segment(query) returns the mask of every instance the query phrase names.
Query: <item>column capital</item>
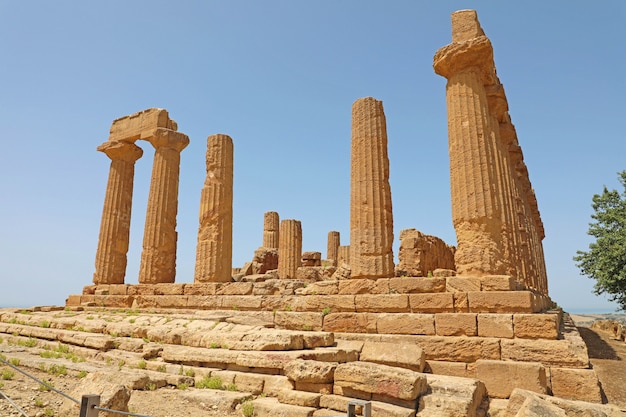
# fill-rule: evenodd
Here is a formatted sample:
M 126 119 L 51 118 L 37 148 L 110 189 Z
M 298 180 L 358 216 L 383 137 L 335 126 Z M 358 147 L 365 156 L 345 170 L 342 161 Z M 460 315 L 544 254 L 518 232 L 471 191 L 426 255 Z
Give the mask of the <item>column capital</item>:
M 148 141 L 152 144 L 155 149 L 164 148 L 172 149 L 180 152 L 189 144 L 189 140 L 188 136 L 182 133 L 168 129 L 162 128 L 158 128 L 153 131 L 151 136 L 146 139 Z
M 495 68 L 493 62 L 493 49 L 490 40 L 485 36 L 480 36 L 461 42 L 454 42 L 439 49 L 436 53 L 433 59 L 433 68 L 437 74 L 449 79 L 456 74 L 476 67 L 481 73 L 481 77 L 486 85 L 493 84 L 492 80 L 495 75 Z
M 107 141 L 97 147 L 97 150 L 104 153 L 112 160 L 123 160 L 129 162 L 134 162 L 142 156 L 143 150 L 132 142 L 120 141 Z

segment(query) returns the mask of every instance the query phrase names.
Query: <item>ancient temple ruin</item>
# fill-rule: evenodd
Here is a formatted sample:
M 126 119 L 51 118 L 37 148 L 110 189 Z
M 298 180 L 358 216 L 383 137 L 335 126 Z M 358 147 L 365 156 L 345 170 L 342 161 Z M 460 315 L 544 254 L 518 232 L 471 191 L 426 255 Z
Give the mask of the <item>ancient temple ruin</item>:
M 551 310 L 542 244 L 544 229 L 502 85 L 496 75 L 492 47 L 472 9 L 452 14 L 452 43 L 436 51 L 433 70 L 446 79 L 452 220 L 458 238 L 456 247 L 413 229 L 401 231 L 397 266 L 393 255 L 393 224 L 386 122 L 382 102 L 371 97 L 357 99 L 352 106 L 350 230 L 349 242 L 341 246 L 339 232 L 329 231 L 326 259 L 318 252 L 302 252 L 302 225 L 298 219 L 279 219 L 278 212 L 264 212 L 261 245 L 247 265 L 232 269 L 232 214 L 233 140 L 224 134 L 208 138 L 206 181 L 202 190 L 195 276 L 193 282 L 174 284 L 176 239 L 175 226 L 179 154 L 189 141 L 163 109 L 151 109 L 113 121 L 109 141 L 97 148 L 112 159 L 103 213 L 93 284 L 67 299 L 68 308 L 103 307 L 219 312 L 220 317 L 241 317 L 232 323 L 255 319 L 300 342 L 259 344 L 242 342 L 246 336 L 212 352 L 213 366 L 254 374 L 255 367 L 268 368 L 263 372 L 289 375 L 290 388 L 307 394 L 280 398 L 280 403 L 337 410 L 330 402 L 347 397 L 373 400 L 393 416 L 412 416 L 427 404 L 428 390 L 444 378 L 470 378 L 473 384 L 465 415 L 479 415 L 483 397 L 508 398 L 516 388 L 586 400 L 601 401 L 596 373 L 590 368 L 586 348 L 571 321 L 559 310 Z M 134 163 L 143 153 L 133 142 L 148 139 L 156 149 L 138 286 L 124 284 L 132 194 Z M 391 372 L 385 366 L 433 376 L 423 387 L 405 396 L 380 392 L 363 381 L 349 382 L 367 370 L 373 375 Z M 336 349 L 319 363 L 335 362 L 335 374 L 311 382 L 294 370 L 286 351 L 323 348 Z M 209 339 L 191 335 L 175 340 L 199 349 L 208 347 Z M 241 360 L 256 349 L 279 353 Z

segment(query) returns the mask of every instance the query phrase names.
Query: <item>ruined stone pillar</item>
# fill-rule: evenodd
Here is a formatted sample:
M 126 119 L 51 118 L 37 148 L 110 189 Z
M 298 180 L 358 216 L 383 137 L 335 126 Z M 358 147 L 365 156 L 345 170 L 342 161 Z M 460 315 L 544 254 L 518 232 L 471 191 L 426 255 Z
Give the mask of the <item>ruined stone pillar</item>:
M 350 229 L 350 265 L 352 272 L 351 278 L 382 278 L 394 276 L 394 264 L 392 247 L 393 241 L 393 223 L 391 193 L 389 181 L 389 163 L 387 151 L 387 141 L 386 122 L 382 102 L 370 97 L 358 99 L 352 106 L 351 175 Z
M 335 265 L 337 265 L 338 258 L 338 254 L 340 243 L 340 233 L 337 231 L 331 231 L 328 233 L 327 246 L 327 260 L 331 261 Z
M 110 169 L 104 203 L 95 263 L 95 272 L 93 278 L 94 284 L 123 284 L 126 271 L 129 240 L 135 162 L 142 156 L 143 150 L 131 142 L 113 141 L 107 141 L 96 149 L 106 154 L 111 160 Z
M 297 220 L 287 219 L 280 222 L 280 233 L 278 253 L 278 277 L 281 279 L 292 279 L 296 277 L 296 272 L 301 263 L 302 247 L 302 233 L 301 222 Z
M 338 251 L 338 266 L 341 266 L 342 263 L 349 265 L 350 265 L 350 247 L 349 245 L 345 245 L 343 246 L 339 246 Z
M 497 153 L 492 136 L 494 127 L 490 125 L 490 116 L 484 84 L 491 84 L 495 73 L 492 45 L 479 26 L 475 11 L 465 10 L 452 14 L 453 43 L 441 48 L 434 57 L 434 68 L 436 73 L 448 79 L 446 90 L 451 181 L 452 209 L 453 223 L 456 231 L 458 248 L 454 257 L 458 275 L 470 275 L 503 274 L 508 270 L 501 241 L 502 219 L 502 209 L 498 194 L 500 188 L 499 177 L 495 164 Z
M 277 212 L 266 212 L 264 215 L 263 243 L 263 247 L 270 248 L 279 248 L 279 216 Z
M 178 201 L 178 190 L 180 159 L 180 153 L 189 143 L 188 136 L 170 129 L 158 128 L 151 137 L 147 139 L 154 147 L 155 151 L 150 189 L 149 193 L 139 276 L 139 282 L 144 284 L 165 283 L 173 283 L 175 279 L 176 253 L 177 234 L 176 229 L 176 220 Z
M 200 212 L 199 217 L 200 223 L 198 237 L 194 282 L 230 282 L 232 278 L 232 229 L 233 207 L 233 141 L 228 135 L 217 134 L 208 137 L 207 141 L 206 164 L 206 179 L 201 193 Z

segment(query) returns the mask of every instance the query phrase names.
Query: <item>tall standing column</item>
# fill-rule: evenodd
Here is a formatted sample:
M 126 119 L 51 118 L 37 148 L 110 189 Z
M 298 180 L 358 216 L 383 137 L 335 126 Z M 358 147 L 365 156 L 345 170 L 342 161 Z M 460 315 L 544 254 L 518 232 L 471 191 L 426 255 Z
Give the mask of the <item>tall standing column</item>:
M 328 233 L 327 248 L 327 260 L 332 261 L 334 265 L 337 265 L 339 248 L 340 244 L 340 233 L 337 231 L 331 231 Z
M 104 204 L 95 263 L 95 272 L 93 278 L 94 284 L 123 284 L 126 272 L 130 225 L 135 162 L 142 156 L 143 150 L 131 142 L 113 141 L 108 141 L 96 148 L 105 154 L 111 159 L 111 163 Z
M 232 229 L 233 207 L 233 141 L 228 135 L 217 134 L 208 137 L 207 141 L 206 164 L 206 179 L 201 193 L 200 212 L 200 222 L 196 255 L 196 260 L 194 282 L 229 282 L 232 278 Z
M 370 97 L 358 99 L 352 106 L 351 175 L 350 229 L 350 265 L 353 278 L 382 278 L 394 276 L 394 266 L 392 246 L 393 242 L 393 225 L 391 191 L 389 181 L 389 162 L 387 150 L 387 139 L 386 122 L 382 102 Z
M 264 214 L 263 244 L 262 246 L 266 248 L 279 248 L 279 214 L 271 211 Z
M 292 279 L 296 277 L 296 272 L 301 263 L 302 249 L 302 233 L 301 222 L 297 220 L 287 219 L 280 222 L 280 233 L 278 253 L 278 277 L 281 279 Z
M 439 50 L 434 59 L 434 72 L 447 78 L 446 96 L 448 113 L 448 126 L 453 223 L 456 231 L 458 248 L 454 256 L 458 275 L 470 275 L 503 274 L 507 269 L 502 242 L 502 207 L 498 196 L 500 179 L 495 164 L 498 154 L 492 134 L 493 130 L 484 83 L 490 83 L 490 78 L 495 77 L 495 69 L 493 65 L 493 52 L 491 44 L 480 28 L 474 11 L 461 11 L 453 14 L 453 43 Z
M 154 160 L 149 194 L 139 275 L 139 282 L 147 284 L 162 283 L 173 283 L 175 279 L 176 253 L 177 234 L 176 229 L 176 220 L 178 201 L 178 191 L 180 160 L 180 153 L 189 143 L 188 137 L 181 133 L 163 128 L 159 128 L 154 131 L 154 135 L 147 139 L 155 148 Z

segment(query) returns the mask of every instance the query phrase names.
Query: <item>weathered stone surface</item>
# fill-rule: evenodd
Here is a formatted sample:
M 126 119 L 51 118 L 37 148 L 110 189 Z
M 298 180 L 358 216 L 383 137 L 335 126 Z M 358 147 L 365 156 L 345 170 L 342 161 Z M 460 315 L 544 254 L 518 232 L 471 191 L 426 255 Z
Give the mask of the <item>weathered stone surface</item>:
M 382 278 L 394 276 L 393 243 L 393 220 L 391 194 L 389 179 L 389 163 L 387 151 L 387 141 L 386 122 L 382 102 L 370 97 L 356 100 L 352 107 L 351 176 L 350 231 L 350 265 L 353 278 Z
M 555 314 L 514 314 L 513 317 L 514 334 L 516 338 L 538 339 L 558 339 L 558 316 Z
M 360 294 L 355 296 L 355 304 L 357 312 L 405 312 L 409 311 L 409 307 L 408 296 L 404 294 Z
M 151 136 L 153 131 L 158 128 L 164 128 L 176 131 L 178 126 L 175 121 L 169 118 L 168 110 L 157 108 L 151 108 L 130 115 L 121 117 L 113 121 L 110 130 L 109 141 L 134 141 L 140 139 L 146 140 Z
M 547 395 L 543 395 L 523 389 L 515 389 L 512 393 L 508 402 L 505 417 L 516 416 L 527 400 L 539 401 L 554 405 L 565 412 L 566 416 L 582 416 L 605 417 L 623 417 L 625 413 L 613 405 L 604 405 L 578 401 L 572 401 Z
M 468 373 L 467 364 L 463 362 L 455 362 L 443 361 L 429 360 L 425 362 L 425 371 L 435 375 L 443 375 L 461 377 L 465 378 L 469 377 Z
M 602 398 L 597 373 L 592 369 L 573 369 L 552 367 L 550 370 L 550 377 L 552 392 L 553 395 L 558 397 L 589 402 L 602 403 Z
M 404 368 L 419 372 L 423 371 L 425 362 L 424 358 L 424 354 L 421 348 L 417 345 L 409 345 L 411 344 L 400 345 L 392 343 L 378 342 L 365 342 L 362 349 L 359 359 L 363 361 L 387 365 L 395 367 Z
M 329 384 L 333 382 L 334 378 L 334 374 L 337 363 L 322 362 L 310 360 L 304 360 L 298 359 L 285 364 L 284 369 L 284 374 L 292 380 L 298 382 L 302 382 L 324 384 Z
M 303 288 L 296 290 L 296 294 L 303 295 L 333 295 L 338 294 L 338 281 L 334 280 L 330 280 L 326 281 L 315 282 L 310 284 Z
M 435 269 L 455 269 L 454 262 L 454 247 L 448 245 L 442 240 L 434 236 L 426 235 L 415 229 L 405 229 L 400 232 L 399 264 L 397 268 L 400 273 L 413 277 L 425 277 L 431 275 Z
M 231 282 L 232 262 L 233 180 L 234 171 L 233 152 L 233 142 L 229 136 L 222 134 L 216 134 L 208 137 L 207 141 L 206 162 L 206 178 L 201 192 L 198 239 L 197 243 L 194 282 Z
M 312 407 L 317 408 L 319 405 L 319 401 L 322 394 L 302 391 L 282 390 L 278 392 L 277 398 L 279 402 L 283 404 L 288 404 L 307 407 Z
M 480 278 L 482 291 L 509 291 L 515 289 L 515 281 L 513 277 L 508 275 L 488 275 Z
M 379 394 L 403 400 L 414 400 L 427 390 L 426 379 L 424 375 L 407 369 L 403 369 L 389 366 L 365 362 L 352 362 L 338 365 L 335 371 L 335 386 L 343 389 L 359 391 L 374 394 Z
M 434 375 L 426 374 L 429 389 L 427 394 L 420 397 L 418 416 L 435 416 L 437 415 L 455 417 L 473 417 L 477 416 L 477 412 L 486 393 L 486 389 L 483 383 L 477 379 L 461 378 L 452 376 Z
M 513 320 L 511 314 L 478 314 L 477 317 L 478 328 L 477 332 L 478 336 L 486 337 L 513 338 L 514 334 L 513 329 Z
M 508 398 L 511 394 L 514 388 L 519 388 L 541 393 L 547 393 L 547 382 L 545 368 L 541 363 L 482 360 L 476 361 L 476 377 L 480 380 L 484 382 L 490 397 L 501 398 Z
M 376 327 L 378 333 L 394 334 L 435 335 L 434 314 L 429 314 L 401 313 L 388 314 L 383 313 L 377 316 Z
M 264 398 L 258 398 L 252 401 L 254 408 L 254 413 L 255 417 L 311 417 L 316 408 L 311 407 L 305 407 L 287 404 L 282 404 L 275 398 L 266 397 Z
M 532 313 L 539 310 L 534 301 L 533 293 L 529 291 L 503 291 L 499 292 L 493 291 L 468 292 L 469 308 L 471 312 L 486 313 Z
M 409 294 L 409 300 L 411 311 L 415 313 L 430 313 L 455 312 L 453 293 L 434 293 L 432 294 Z
M 310 267 L 317 266 L 321 266 L 321 254 L 320 252 L 316 252 L 306 251 L 308 252 L 303 252 L 301 258 L 301 266 L 307 267 L 312 266 Z
M 502 360 L 538 362 L 548 366 L 579 368 L 588 368 L 589 360 L 587 350 L 583 341 L 561 340 L 541 340 L 519 339 L 501 339 L 500 343 Z
M 466 292 L 481 291 L 481 282 L 480 278 L 472 277 L 460 277 L 456 276 L 446 278 L 446 291 L 451 292 Z
M 427 293 L 442 292 L 446 291 L 446 280 L 443 278 L 413 277 L 400 277 L 398 278 L 391 278 L 389 281 L 389 292 L 394 293 L 404 294 L 411 293 Z
M 339 256 L 340 238 L 340 233 L 337 231 L 331 231 L 328 233 L 327 244 L 327 255 L 326 259 L 334 265 L 338 265 Z
M 427 360 L 433 360 L 471 363 L 481 359 L 489 359 L 500 360 L 500 340 L 495 338 L 485 338 L 457 336 L 439 337 L 441 336 L 415 336 L 416 341 L 424 351 Z
M 330 313 L 324 316 L 323 325 L 323 330 L 329 332 L 369 333 L 376 333 L 376 316 L 366 313 Z
M 253 274 L 265 274 L 269 271 L 274 270 L 278 268 L 278 249 L 274 248 L 260 247 L 254 253 L 252 265 L 252 270 Z
M 322 330 L 323 324 L 323 313 L 311 312 L 295 312 L 277 311 L 274 317 L 274 321 L 277 326 L 284 329 L 297 330 L 309 330 L 318 331 Z
M 189 143 L 189 138 L 184 134 L 170 130 L 160 128 L 155 130 L 153 136 L 148 139 L 155 149 L 152 175 L 149 194 L 139 275 L 139 283 L 173 283 L 175 278 L 176 250 L 177 233 L 176 228 L 176 218 L 178 207 L 178 187 L 180 163 L 180 153 Z
M 271 211 L 264 213 L 263 243 L 263 247 L 268 248 L 279 249 L 279 229 L 280 231 L 279 214 L 276 212 Z
M 74 390 L 67 395 L 73 398 L 82 398 L 83 395 L 93 394 L 100 395 L 100 407 L 116 410 L 128 412 L 128 403 L 132 388 L 127 387 L 118 382 L 118 374 L 106 372 L 94 372 L 88 374 Z M 80 405 L 69 400 L 65 399 L 59 410 L 60 415 L 68 416 L 73 415 L 78 415 L 80 410 Z M 100 412 L 99 415 L 106 417 L 118 417 L 118 413 Z
M 295 389 L 299 391 L 303 391 L 307 392 L 323 394 L 324 395 L 331 394 L 333 390 L 333 383 L 313 383 L 297 381 L 295 383 Z
M 291 219 L 282 220 L 280 226 L 278 275 L 280 279 L 296 278 L 296 271 L 300 265 L 300 260 L 302 249 L 302 230 L 300 221 Z
M 436 334 L 442 336 L 477 336 L 477 315 L 472 313 L 440 313 L 435 315 L 435 322 Z
M 349 265 L 344 262 L 340 261 L 338 261 L 339 266 L 338 266 L 336 270 L 331 277 L 331 279 L 336 280 L 342 280 L 349 279 L 351 276 L 351 270 L 349 266 Z

